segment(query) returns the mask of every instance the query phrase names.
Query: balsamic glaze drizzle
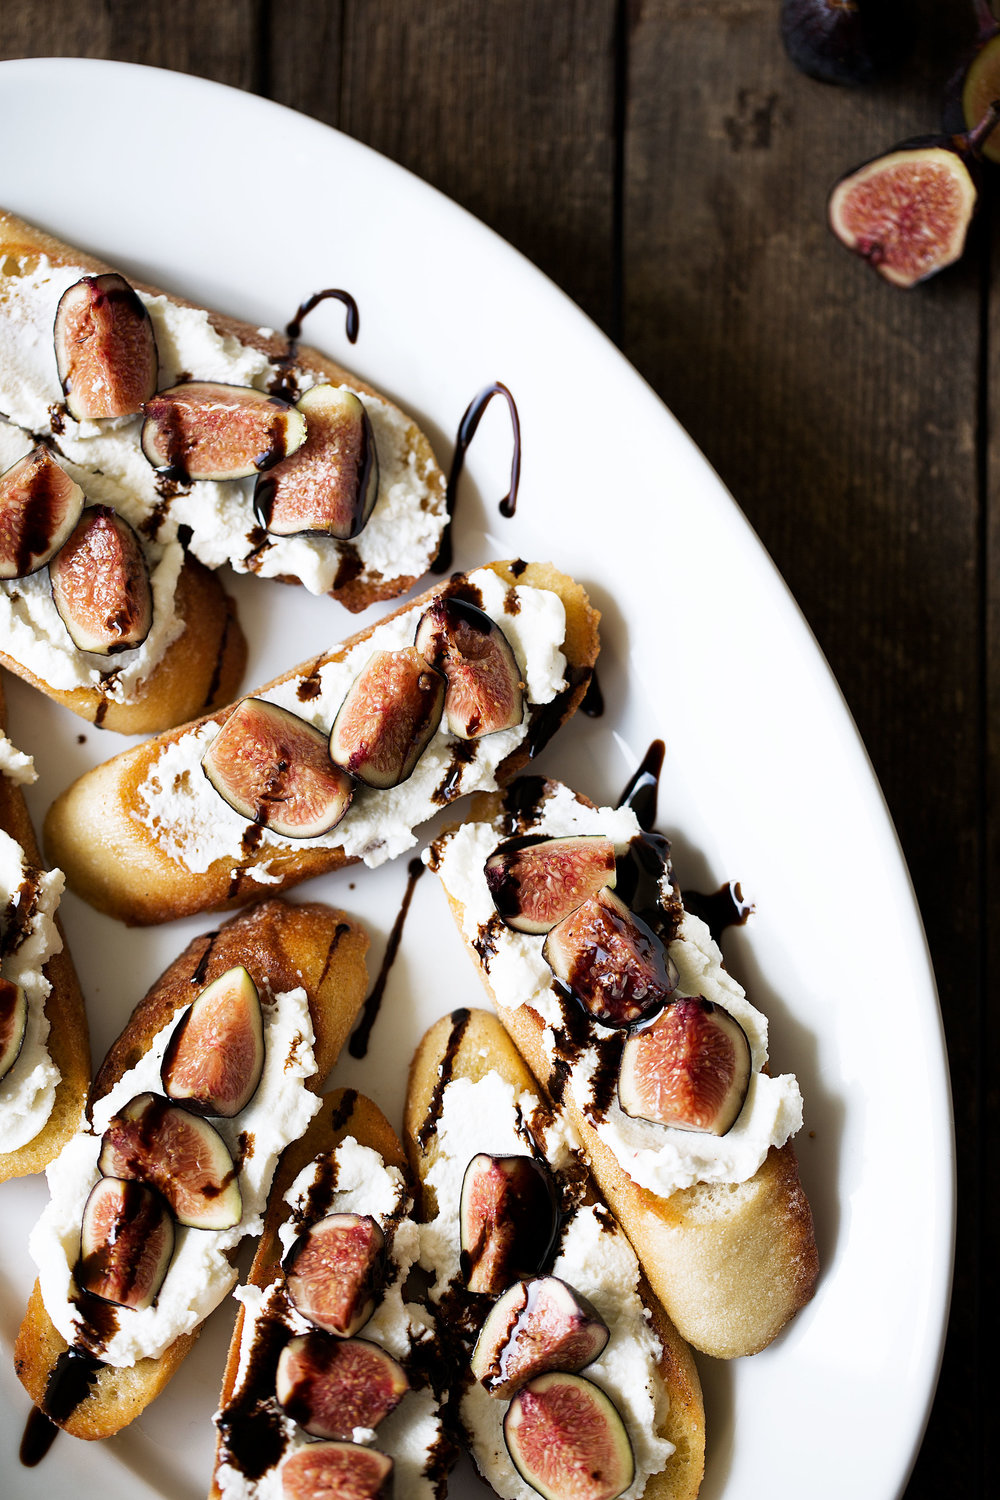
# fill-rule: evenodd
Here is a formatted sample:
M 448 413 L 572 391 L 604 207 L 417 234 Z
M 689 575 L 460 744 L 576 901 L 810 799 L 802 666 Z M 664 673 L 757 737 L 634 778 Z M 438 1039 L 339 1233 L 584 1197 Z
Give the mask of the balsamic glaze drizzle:
M 502 395 L 506 401 L 510 415 L 513 433 L 513 449 L 508 490 L 499 505 L 500 514 L 508 519 L 515 514 L 520 479 L 521 457 L 521 434 L 519 414 L 513 395 L 502 382 L 496 381 L 480 391 L 467 406 L 458 427 L 455 449 L 447 482 L 446 495 L 447 520 L 437 555 L 430 569 L 437 576 L 450 571 L 453 560 L 452 526 L 459 481 L 464 468 L 466 455 L 485 411 L 494 396 Z
M 350 1039 L 348 1049 L 351 1056 L 359 1060 L 366 1056 L 372 1029 L 377 1018 L 391 968 L 397 954 L 406 918 L 416 884 L 426 868 L 418 857 L 408 863 L 408 877 L 401 904 L 389 936 L 386 949 L 377 978 L 366 1000 L 360 1021 Z

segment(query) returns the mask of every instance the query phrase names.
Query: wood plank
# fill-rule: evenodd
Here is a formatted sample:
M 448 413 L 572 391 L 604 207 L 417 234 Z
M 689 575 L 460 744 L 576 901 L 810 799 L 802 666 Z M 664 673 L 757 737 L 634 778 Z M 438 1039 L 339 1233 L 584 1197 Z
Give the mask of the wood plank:
M 648 0 L 634 8 L 630 37 L 625 176 L 625 346 L 729 484 L 804 608 L 854 712 L 893 812 L 923 909 L 938 975 L 956 1084 L 962 1213 L 957 1290 L 944 1382 L 909 1496 L 958 1490 L 976 1494 L 976 1401 L 967 1361 L 976 1347 L 972 1291 L 976 1274 L 976 1228 L 972 1216 L 979 1101 L 965 1081 L 974 1076 L 981 997 L 977 934 L 979 929 L 980 607 L 976 586 L 980 535 L 976 429 L 981 292 L 977 258 L 911 294 L 888 287 L 838 246 L 825 228 L 826 191 L 840 173 L 908 136 L 937 128 L 943 83 L 969 25 L 962 8 L 920 4 L 921 42 L 897 82 L 863 90 L 832 90 L 795 73 L 780 48 L 774 0 L 725 0 L 706 11 L 692 0 Z

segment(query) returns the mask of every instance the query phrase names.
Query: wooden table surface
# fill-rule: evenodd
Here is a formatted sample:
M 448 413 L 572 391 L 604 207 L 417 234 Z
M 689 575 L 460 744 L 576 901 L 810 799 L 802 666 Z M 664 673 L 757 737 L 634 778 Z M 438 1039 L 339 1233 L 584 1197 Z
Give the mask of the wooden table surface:
M 71 0 L 0 0 L 0 57 L 63 55 L 126 59 L 202 75 L 277 99 L 365 141 L 455 198 L 535 261 L 609 333 L 677 415 L 735 495 L 796 596 L 847 698 L 883 787 L 912 873 L 933 953 L 949 1045 L 956 1115 L 960 1204 L 954 1303 L 940 1388 L 907 1497 L 987 1494 L 982 1403 L 986 1244 L 996 1250 L 996 1195 L 985 1180 L 990 1145 L 997 1142 L 995 1021 L 985 1004 L 998 944 L 989 920 L 997 867 L 998 612 L 992 581 L 999 558 L 996 468 L 1000 455 L 1000 299 L 990 293 L 1000 214 L 987 203 L 964 263 L 912 293 L 891 288 L 841 250 L 825 228 L 825 195 L 839 173 L 904 138 L 939 128 L 944 83 L 974 34 L 970 0 L 913 0 L 918 32 L 908 61 L 891 82 L 849 90 L 818 85 L 792 69 L 778 40 L 776 0 L 270 0 Z

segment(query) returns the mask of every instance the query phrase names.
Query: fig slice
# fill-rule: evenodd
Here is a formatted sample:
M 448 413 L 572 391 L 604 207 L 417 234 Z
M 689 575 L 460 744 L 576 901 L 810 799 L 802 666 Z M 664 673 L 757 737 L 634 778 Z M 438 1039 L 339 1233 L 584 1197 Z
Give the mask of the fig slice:
M 330 758 L 345 771 L 372 788 L 388 789 L 408 779 L 441 721 L 446 682 L 413 647 L 374 653 L 352 684 L 335 718 L 330 737 Z
M 68 410 L 74 418 L 99 420 L 136 414 L 155 393 L 158 367 L 157 347 L 151 321 L 145 306 L 130 284 L 116 272 L 84 277 L 67 289 L 58 304 L 53 331 L 57 369 Z
M 242 1217 L 242 1199 L 235 1165 L 225 1141 L 211 1124 L 159 1095 L 148 1092 L 134 1097 L 110 1122 L 104 1133 L 98 1164 L 102 1175 L 140 1181 L 162 1193 L 179 1223 L 195 1228 L 224 1229 L 237 1225 Z
M 553 972 L 594 1019 L 607 1027 L 625 1027 L 636 1023 L 664 1004 L 677 984 L 677 970 L 659 937 L 608 888 L 599 890 L 550 930 L 543 946 L 543 956 Z
M 629 1037 L 623 1048 L 618 1081 L 619 1102 L 624 1113 L 663 1125 L 720 1136 L 730 1131 L 740 1113 L 747 1095 L 751 1073 L 751 1054 L 748 1040 L 741 1026 L 726 1010 L 699 996 L 677 998 L 647 1027 Z
M 306 423 L 301 413 L 277 397 L 250 387 L 193 381 L 162 390 L 145 403 L 141 442 L 146 459 L 160 472 L 181 483 L 204 480 L 233 480 L 253 475 L 294 453 L 305 441 Z
M 256 985 L 245 967 L 237 966 L 217 977 L 197 996 L 170 1037 L 161 1065 L 161 1081 L 166 1096 L 198 1114 L 232 1118 L 250 1102 L 259 1084 L 265 1060 L 263 1017 Z
M 415 648 L 447 679 L 444 712 L 448 730 L 459 738 L 471 739 L 520 725 L 523 715 L 524 685 L 514 652 L 504 632 L 485 612 L 468 601 L 443 595 L 436 600 L 419 620 L 415 637 Z
M 398 1404 L 410 1386 L 405 1371 L 382 1347 L 367 1340 L 337 1338 L 316 1329 L 292 1338 L 281 1351 L 276 1372 L 276 1398 L 284 1412 L 313 1436 L 338 1439 L 351 1438 L 356 1428 L 374 1429 Z
M 106 1301 L 140 1310 L 153 1306 L 166 1274 L 174 1248 L 174 1223 L 166 1203 L 158 1192 L 138 1181 L 105 1176 L 94 1186 L 85 1205 L 81 1233 L 81 1255 L 73 1274 L 80 1289 Z
M 247 698 L 237 705 L 203 756 L 202 769 L 217 792 L 242 816 L 284 837 L 299 839 L 317 837 L 331 830 L 341 820 L 351 801 L 353 789 L 349 776 L 331 761 L 325 736 L 301 717 L 264 699 Z
M 372 1216 L 343 1212 L 328 1215 L 308 1228 L 293 1245 L 286 1269 L 288 1295 L 299 1312 L 318 1327 L 340 1337 L 349 1338 L 359 1331 L 372 1315 L 383 1269 L 386 1236 Z
M 491 1396 L 508 1400 L 523 1384 L 548 1371 L 578 1372 L 598 1358 L 609 1340 L 609 1328 L 592 1304 L 561 1279 L 549 1276 L 515 1283 L 496 1301 L 481 1330 L 471 1358 L 471 1370 Z
M 547 1500 L 615 1500 L 632 1484 L 635 1468 L 631 1443 L 618 1410 L 602 1389 L 577 1374 L 551 1372 L 535 1378 L 513 1397 L 504 1420 L 504 1438 L 513 1463 L 524 1480 Z
M 25 991 L 21 986 L 0 976 L 0 1080 L 11 1070 L 20 1053 L 26 1029 L 28 1010 Z
M 497 1296 L 516 1277 L 533 1275 L 541 1269 L 552 1251 L 557 1230 L 558 1214 L 555 1190 L 550 1174 L 540 1162 L 528 1155 L 498 1156 L 480 1153 L 471 1159 L 464 1175 L 460 1201 L 461 1270 L 470 1291 Z
M 498 913 L 506 925 L 524 933 L 539 934 L 548 932 L 598 890 L 616 885 L 615 847 L 605 835 L 583 835 L 550 838 L 527 834 L 504 842 L 488 858 L 484 867 L 486 882 Z
M 355 1443 L 328 1441 L 310 1443 L 292 1452 L 286 1459 L 280 1471 L 282 1500 L 388 1500 L 392 1487 L 393 1459 L 378 1451 Z
M 109 656 L 140 646 L 149 634 L 153 617 L 153 598 L 147 564 L 139 537 L 132 527 L 112 509 L 104 506 L 87 506 L 66 542 L 49 565 L 53 602 L 74 644 L 82 651 Z
M 0 579 L 23 577 L 38 571 L 58 552 L 76 525 L 84 506 L 84 492 L 59 465 L 44 446 L 40 444 L 0 475 Z
M 260 522 L 272 535 L 322 534 L 346 541 L 360 534 L 374 509 L 379 487 L 379 466 L 372 424 L 362 400 L 347 388 L 324 384 L 310 388 L 295 405 L 306 421 L 306 439 L 301 447 L 257 479 L 253 504 Z

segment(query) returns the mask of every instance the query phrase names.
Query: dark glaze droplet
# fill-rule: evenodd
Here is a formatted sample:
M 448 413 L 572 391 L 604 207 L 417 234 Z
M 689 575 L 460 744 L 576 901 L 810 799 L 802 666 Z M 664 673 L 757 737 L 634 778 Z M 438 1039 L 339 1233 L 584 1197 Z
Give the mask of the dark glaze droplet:
M 46 1456 L 59 1431 L 58 1426 L 38 1408 L 32 1408 L 25 1425 L 19 1449 L 19 1460 L 24 1467 L 34 1467 Z
M 476 740 L 456 740 L 451 747 L 451 757 L 449 765 L 439 784 L 431 794 L 432 800 L 439 806 L 444 806 L 458 795 L 464 768 L 474 761 L 476 754 Z
M 429 1104 L 426 1118 L 416 1134 L 417 1143 L 424 1152 L 439 1120 L 445 1091 L 451 1079 L 455 1058 L 470 1020 L 470 1011 L 466 1008 L 459 1008 L 451 1013 L 452 1031 L 439 1067 L 438 1077 Z
M 526 742 L 528 756 L 531 760 L 538 755 L 565 719 L 571 701 L 589 682 L 592 669 L 576 667 L 567 669 L 567 686 L 548 703 L 532 705 L 530 709 Z
M 279 1357 L 293 1332 L 279 1312 L 264 1314 L 258 1321 L 249 1362 L 238 1396 L 221 1412 L 218 1423 L 220 1455 L 249 1480 L 256 1481 L 280 1462 L 285 1450 L 284 1426 L 281 1414 L 273 1398 Z
M 251 528 L 246 534 L 246 539 L 250 550 L 244 555 L 244 564 L 253 571 L 258 571 L 261 559 L 272 545 L 272 541 L 263 527 L 258 525 Z
M 235 616 L 234 612 L 228 612 L 226 618 L 219 644 L 211 678 L 208 685 L 202 707 L 207 710 L 214 702 L 219 686 L 230 634 L 235 622 Z
M 712 894 L 708 895 L 692 891 L 685 891 L 682 897 L 684 909 L 706 921 L 714 940 L 718 943 L 724 930 L 729 927 L 745 925 L 754 908 L 752 902 L 745 900 L 739 881 L 728 881 Z
M 363 571 L 363 564 L 356 547 L 351 541 L 337 543 L 340 556 L 337 573 L 335 577 L 332 592 L 336 592 L 344 588 L 361 575 Z
M 326 657 L 322 655 L 317 658 L 308 674 L 298 682 L 296 692 L 297 698 L 302 702 L 308 702 L 319 696 L 321 689 L 320 671 Z
M 650 745 L 639 767 L 624 789 L 617 806 L 632 808 L 642 829 L 651 830 L 655 824 L 659 783 L 665 752 L 665 746 L 662 740 L 654 740 Z
M 423 874 L 425 868 L 420 858 L 413 858 L 408 865 L 407 881 L 400 907 L 391 930 L 378 976 L 366 1000 L 360 1021 L 350 1039 L 348 1049 L 351 1056 L 359 1060 L 366 1056 L 372 1030 L 378 1015 L 391 968 L 397 954 L 404 926 L 416 884 Z
M 97 706 L 93 723 L 96 728 L 102 728 L 109 706 L 109 700 L 102 697 Z
M 603 716 L 605 705 L 596 669 L 592 673 L 591 679 L 580 705 L 580 711 L 586 716 L 592 718 L 598 718 Z
M 507 837 L 527 833 L 540 815 L 548 784 L 545 778 L 538 776 L 523 776 L 514 781 L 504 794 L 501 832 Z
M 459 481 L 464 468 L 465 457 L 487 407 L 495 395 L 502 395 L 507 403 L 513 430 L 513 449 L 508 491 L 499 504 L 500 513 L 507 518 L 514 516 L 519 486 L 521 459 L 521 435 L 519 415 L 515 401 L 509 389 L 501 382 L 497 381 L 481 390 L 468 405 L 459 423 L 454 454 L 446 488 L 446 502 L 447 520 L 437 555 L 430 570 L 439 575 L 449 571 L 453 558 L 452 527 Z
M 49 1450 L 59 1430 L 59 1424 L 65 1422 L 88 1396 L 102 1367 L 98 1358 L 70 1347 L 59 1355 L 48 1377 L 41 1410 L 33 1409 L 27 1421 L 19 1452 L 20 1462 L 28 1468 L 37 1465 Z

